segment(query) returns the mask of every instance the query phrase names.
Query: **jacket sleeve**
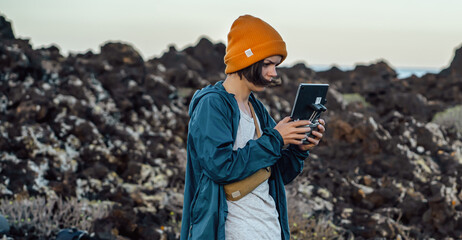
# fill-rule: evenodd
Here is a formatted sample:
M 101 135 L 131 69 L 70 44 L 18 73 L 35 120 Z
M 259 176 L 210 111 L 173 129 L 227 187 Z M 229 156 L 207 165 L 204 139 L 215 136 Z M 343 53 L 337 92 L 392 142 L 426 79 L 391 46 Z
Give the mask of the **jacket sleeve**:
M 200 101 L 196 107 L 190 121 L 188 141 L 191 141 L 192 150 L 204 173 L 208 177 L 218 184 L 228 184 L 245 178 L 262 168 L 273 165 L 281 156 L 281 151 L 283 144 L 282 138 L 276 130 L 272 129 L 266 130 L 262 136 L 256 140 L 250 140 L 244 148 L 233 150 L 234 138 L 233 140 L 232 111 L 227 102 L 219 96 L 215 94 L 206 94 Z
M 304 161 L 309 155 L 309 151 L 302 151 L 295 145 L 290 144 L 288 148 L 281 150 L 281 158 L 277 161 L 276 166 L 280 170 L 284 184 L 290 183 L 296 176 L 302 172 L 304 165 Z M 277 130 L 274 130 L 276 123 L 266 110 L 262 108 L 263 113 L 265 118 L 266 126 L 268 126 L 265 131 L 268 131 L 268 129 L 275 131 L 278 136 L 282 139 L 282 138 Z
M 291 145 L 286 149 L 282 150 L 282 156 L 280 160 L 276 163 L 281 172 L 284 184 L 290 183 L 296 176 L 302 172 L 304 165 L 304 161 L 309 155 L 309 151 L 302 151 L 295 145 Z

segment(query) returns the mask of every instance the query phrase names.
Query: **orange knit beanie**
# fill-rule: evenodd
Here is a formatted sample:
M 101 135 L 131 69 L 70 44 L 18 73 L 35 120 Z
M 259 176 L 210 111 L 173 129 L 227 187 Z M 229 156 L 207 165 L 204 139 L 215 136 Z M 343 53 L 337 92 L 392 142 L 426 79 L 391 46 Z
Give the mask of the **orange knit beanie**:
M 234 21 L 228 34 L 228 43 L 224 60 L 226 65 L 225 74 L 232 73 L 245 68 L 261 60 L 274 55 L 280 55 L 282 58 L 281 63 L 286 58 L 287 54 L 285 43 L 280 35 L 272 26 L 260 19 L 249 15 L 243 15 Z

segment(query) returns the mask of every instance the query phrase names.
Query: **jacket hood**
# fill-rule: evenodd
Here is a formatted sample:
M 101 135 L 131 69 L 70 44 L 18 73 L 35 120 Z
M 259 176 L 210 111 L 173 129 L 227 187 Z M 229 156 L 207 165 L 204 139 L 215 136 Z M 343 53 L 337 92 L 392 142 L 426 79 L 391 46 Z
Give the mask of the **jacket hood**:
M 211 93 L 215 93 L 218 94 L 223 97 L 223 99 L 227 101 L 227 103 L 231 105 L 232 107 L 235 103 L 237 105 L 236 101 L 234 98 L 234 94 L 228 93 L 223 86 L 223 81 L 219 81 L 214 85 L 209 85 L 201 89 L 196 91 L 193 96 L 189 107 L 189 116 L 191 116 L 199 102 L 204 96 Z

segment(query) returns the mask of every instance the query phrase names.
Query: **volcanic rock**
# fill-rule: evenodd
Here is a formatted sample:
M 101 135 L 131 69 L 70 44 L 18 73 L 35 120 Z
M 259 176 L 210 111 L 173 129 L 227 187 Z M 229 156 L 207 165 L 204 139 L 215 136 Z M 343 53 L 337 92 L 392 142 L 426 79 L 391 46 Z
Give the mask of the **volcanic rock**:
M 13 33 L 13 30 L 11 26 L 11 23 L 5 19 L 5 17 L 0 15 L 0 39 L 15 39 L 15 37 Z
M 57 45 L 34 50 L 27 40 L 15 39 L 9 22 L 0 17 L 0 197 L 14 200 L 38 196 L 86 199 L 111 202 L 113 207 L 108 216 L 93 221 L 94 236 L 101 239 L 178 239 L 182 211 L 188 120 L 188 106 L 195 91 L 225 78 L 223 60 L 226 45 L 203 38 L 194 46 L 181 50 L 171 47 L 161 57 L 144 60 L 134 47 L 127 43 L 109 42 L 103 44 L 98 54 L 90 52 L 62 56 Z M 462 238 L 462 181 L 458 174 L 462 171 L 462 135 L 441 124 L 431 122 L 435 114 L 462 102 L 460 62 L 460 48 L 448 69 L 436 74 L 398 79 L 396 71 L 383 61 L 343 71 L 335 67 L 323 72 L 315 72 L 303 63 L 277 69 L 280 76 L 266 91 L 255 94 L 266 106 L 276 121 L 290 115 L 296 89 L 300 83 L 329 83 L 327 110 L 322 116 L 326 121 L 326 131 L 320 145 L 312 150 L 301 175 L 286 186 L 290 213 L 302 216 L 327 218 L 345 238 L 352 236 L 358 239 L 393 239 Z M 357 95 L 363 101 L 349 101 L 347 95 Z M 30 227 L 17 230 L 26 234 Z

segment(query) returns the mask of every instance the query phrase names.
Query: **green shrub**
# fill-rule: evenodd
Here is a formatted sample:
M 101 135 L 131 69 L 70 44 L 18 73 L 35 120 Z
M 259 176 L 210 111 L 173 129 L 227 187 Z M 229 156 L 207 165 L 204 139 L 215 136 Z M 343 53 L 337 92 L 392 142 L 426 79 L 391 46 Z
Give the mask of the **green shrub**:
M 458 106 L 451 107 L 441 112 L 436 113 L 431 121 L 447 128 L 453 128 L 460 134 L 462 134 L 462 105 L 456 105 Z
M 365 107 L 369 107 L 370 105 L 365 99 L 364 97 L 357 93 L 350 93 L 346 94 L 343 94 L 343 98 L 344 100 L 347 104 L 358 103 Z
M 108 216 L 110 209 L 110 204 L 105 202 L 91 202 L 87 200 L 79 200 L 72 198 L 65 200 L 58 198 L 47 199 L 41 197 L 35 198 L 16 200 L 0 199 L 0 214 L 6 217 L 9 222 L 11 228 L 17 229 L 21 232 L 43 239 L 49 239 L 56 234 L 59 229 L 68 228 L 75 228 L 89 232 L 92 232 L 92 224 L 94 220 Z

